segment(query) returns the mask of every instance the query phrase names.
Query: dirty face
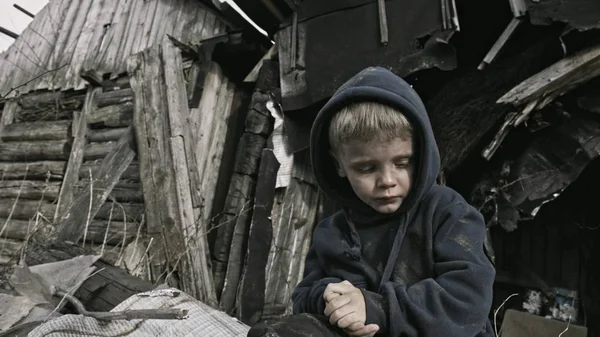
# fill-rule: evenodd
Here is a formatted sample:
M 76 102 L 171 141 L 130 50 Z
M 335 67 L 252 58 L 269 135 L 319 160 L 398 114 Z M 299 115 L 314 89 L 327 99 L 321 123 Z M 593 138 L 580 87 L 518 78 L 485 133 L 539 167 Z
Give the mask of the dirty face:
M 350 183 L 356 195 L 365 203 L 381 214 L 389 214 L 398 210 L 403 201 L 407 196 L 411 187 L 412 173 L 413 169 L 412 160 L 413 147 L 411 138 L 394 138 L 390 140 L 375 140 L 367 142 L 355 140 L 342 144 L 338 152 L 332 154 L 337 165 L 337 172 L 340 177 L 346 177 Z

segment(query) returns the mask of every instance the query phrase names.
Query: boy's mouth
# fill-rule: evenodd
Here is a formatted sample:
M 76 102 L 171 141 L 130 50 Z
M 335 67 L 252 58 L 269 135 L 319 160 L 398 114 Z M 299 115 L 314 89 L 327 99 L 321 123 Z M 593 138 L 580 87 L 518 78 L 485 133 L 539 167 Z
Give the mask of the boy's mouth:
M 384 203 L 389 203 L 394 202 L 400 199 L 402 197 L 398 196 L 393 196 L 389 197 L 386 197 L 376 198 L 377 201 Z

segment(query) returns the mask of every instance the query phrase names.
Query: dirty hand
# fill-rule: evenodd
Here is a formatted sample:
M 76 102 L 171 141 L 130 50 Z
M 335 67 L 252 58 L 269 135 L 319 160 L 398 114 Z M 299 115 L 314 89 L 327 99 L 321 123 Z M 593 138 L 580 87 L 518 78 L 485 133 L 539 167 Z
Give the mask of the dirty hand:
M 339 283 L 332 283 L 328 285 L 324 292 L 323 296 L 327 304 L 325 309 L 325 313 L 330 319 L 330 323 L 343 329 L 349 336 L 372 336 L 380 329 L 376 324 L 365 325 L 366 317 L 366 312 L 364 296 L 360 290 L 347 281 Z

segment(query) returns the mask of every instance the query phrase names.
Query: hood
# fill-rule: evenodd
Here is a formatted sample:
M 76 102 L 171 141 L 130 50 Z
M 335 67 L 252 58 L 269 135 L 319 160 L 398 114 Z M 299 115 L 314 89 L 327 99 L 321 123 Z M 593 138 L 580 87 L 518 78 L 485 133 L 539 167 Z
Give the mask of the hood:
M 329 153 L 330 149 L 328 135 L 329 124 L 334 114 L 347 104 L 363 101 L 376 101 L 396 108 L 404 114 L 413 126 L 413 140 L 416 144 L 414 155 L 414 170 L 411 190 L 396 214 L 405 212 L 420 201 L 434 185 L 440 169 L 440 162 L 439 153 L 424 104 L 414 89 L 405 81 L 391 72 L 381 67 L 370 67 L 357 74 L 340 87 L 320 111 L 315 119 L 311 132 L 310 146 L 312 166 L 317 180 L 323 192 L 345 209 L 365 215 L 375 212 L 355 195 L 347 179 L 341 178 L 337 175 L 333 161 Z

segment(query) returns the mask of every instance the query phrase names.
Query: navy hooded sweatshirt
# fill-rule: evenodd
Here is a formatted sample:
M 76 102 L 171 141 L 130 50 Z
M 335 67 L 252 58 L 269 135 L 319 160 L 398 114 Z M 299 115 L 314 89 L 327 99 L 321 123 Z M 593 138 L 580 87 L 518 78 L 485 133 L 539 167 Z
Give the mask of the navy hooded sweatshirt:
M 323 315 L 325 307 L 323 292 L 328 284 L 347 280 L 362 290 L 366 305 L 367 324 L 379 324 L 379 334 L 388 336 L 453 337 L 494 336 L 488 318 L 492 302 L 492 286 L 496 272 L 484 251 L 485 225 L 482 215 L 453 190 L 435 183 L 440 167 L 439 154 L 426 110 L 419 96 L 408 83 L 385 69 L 377 67 L 363 70 L 343 85 L 320 111 L 313 125 L 310 144 L 312 164 L 316 178 L 323 192 L 342 206 L 343 210 L 324 220 L 315 228 L 312 243 L 306 259 L 304 277 L 292 294 L 294 314 L 307 313 Z M 345 105 L 361 101 L 376 101 L 396 108 L 405 115 L 413 126 L 414 166 L 411 190 L 399 209 L 393 214 L 380 214 L 365 204 L 356 196 L 347 180 L 338 176 L 329 153 L 328 127 L 333 115 Z

